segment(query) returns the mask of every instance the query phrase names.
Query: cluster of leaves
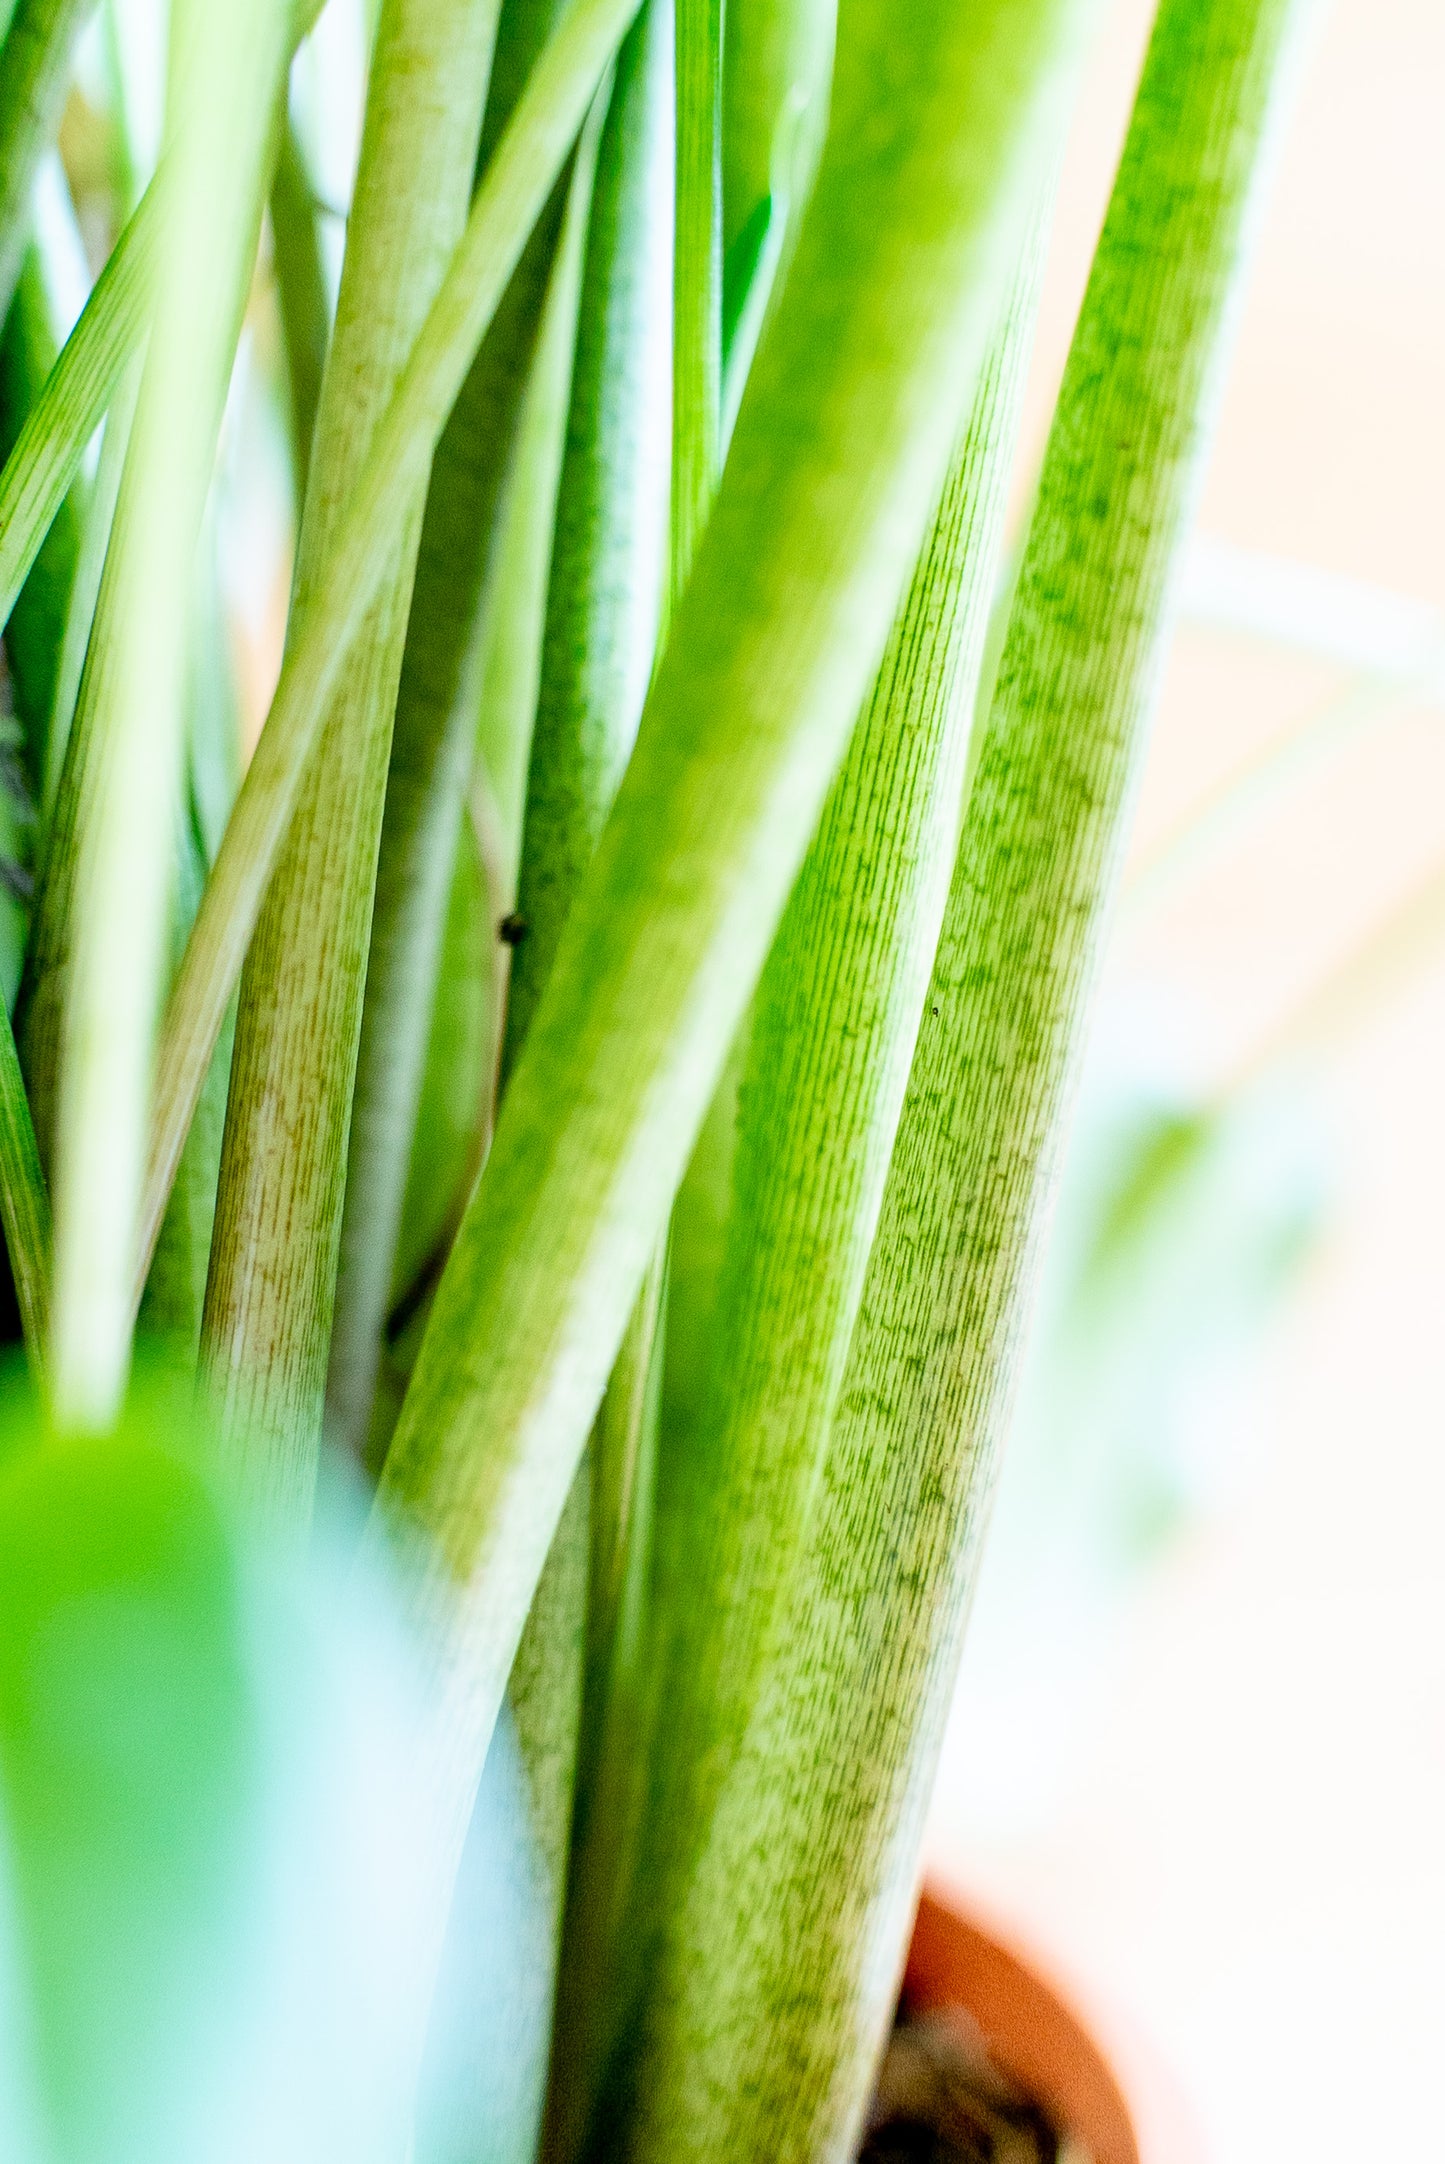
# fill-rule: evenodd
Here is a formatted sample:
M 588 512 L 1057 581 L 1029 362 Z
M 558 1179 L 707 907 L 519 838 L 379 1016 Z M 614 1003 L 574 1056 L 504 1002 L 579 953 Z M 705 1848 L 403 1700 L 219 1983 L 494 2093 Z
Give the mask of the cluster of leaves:
M 913 0 L 906 31 L 877 0 L 380 0 L 337 297 L 285 88 L 311 0 L 173 0 L 161 159 L 111 155 L 115 240 L 63 349 L 26 335 L 28 241 L 40 163 L 59 128 L 86 0 L 14 0 L 0 47 L 0 293 L 23 378 L 0 484 L 0 589 L 31 838 L 15 851 L 16 1027 L 0 1021 L 0 1200 L 22 1334 L 57 1441 L 21 1440 L 0 1499 L 0 1539 L 19 1554 L 54 1499 L 90 1527 L 63 1568 L 45 1546 L 6 1617 L 0 1757 L 22 1959 L 0 1985 L 21 2061 L 28 1960 L 52 1983 L 80 1958 L 26 1738 L 49 1612 L 137 1579 L 137 1694 L 160 1693 L 167 1645 L 207 1699 L 164 1796 L 71 1750 L 86 1808 L 177 1815 L 239 1859 L 253 1670 L 239 1662 L 233 1514 L 286 1551 L 308 1537 L 327 1434 L 375 1487 L 363 1556 L 396 1560 L 426 1682 L 413 1763 L 425 1810 L 390 1834 L 417 1912 L 382 2104 L 264 2131 L 267 2155 L 369 2151 L 420 2080 L 423 2155 L 841 2159 L 856 2141 L 906 1933 L 917 1844 L 1106 914 L 1214 399 L 1292 0 L 1162 0 L 1012 589 L 988 637 L 1043 238 L 1088 0 Z M 300 519 L 281 679 L 246 771 L 203 541 L 222 420 L 259 258 L 275 285 Z M 37 2057 L 58 2156 L 241 2154 L 224 2079 L 198 2121 L 190 2066 L 150 2132 L 76 2074 L 107 2022 L 61 1992 L 63 2047 Z M 198 1415 L 125 1409 L 136 1324 Z M 429 1977 L 478 1963 L 490 1976 L 428 2028 Z M 452 1886 L 527 1884 L 524 1929 Z M 422 2080 L 439 2055 L 473 2080 Z

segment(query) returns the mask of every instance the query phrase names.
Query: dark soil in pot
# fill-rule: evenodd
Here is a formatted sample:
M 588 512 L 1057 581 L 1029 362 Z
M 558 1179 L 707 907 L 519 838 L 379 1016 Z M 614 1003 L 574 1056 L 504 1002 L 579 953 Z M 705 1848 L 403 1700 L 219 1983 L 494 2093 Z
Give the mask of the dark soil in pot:
M 1041 2105 L 1023 2093 L 991 2064 L 981 2042 L 969 2040 L 956 2014 L 901 2014 L 884 2060 L 859 2164 L 1088 2164 L 1086 2152 L 1060 2132 Z

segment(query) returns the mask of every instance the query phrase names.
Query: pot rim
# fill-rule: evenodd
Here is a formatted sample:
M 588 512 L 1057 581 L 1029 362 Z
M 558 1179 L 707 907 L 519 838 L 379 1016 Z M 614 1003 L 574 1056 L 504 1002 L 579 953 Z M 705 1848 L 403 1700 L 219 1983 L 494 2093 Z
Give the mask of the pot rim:
M 1095 2164 L 1203 2164 L 1198 2127 L 1176 2080 L 1135 2022 L 1099 1989 L 973 1890 L 931 1874 L 921 1898 L 904 1979 L 903 2003 L 921 2012 L 962 2008 L 1000 2068 L 1033 2094 L 1088 2147 Z

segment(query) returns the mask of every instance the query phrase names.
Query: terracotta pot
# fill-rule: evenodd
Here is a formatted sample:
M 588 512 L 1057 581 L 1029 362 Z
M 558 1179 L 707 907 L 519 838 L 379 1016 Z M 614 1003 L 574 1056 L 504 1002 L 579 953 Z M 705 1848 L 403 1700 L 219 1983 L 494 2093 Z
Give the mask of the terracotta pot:
M 1096 2164 L 1203 2164 L 1199 2137 L 1177 2087 L 1132 2024 L 1100 1996 L 971 1898 L 933 1881 L 925 1891 L 919 1910 L 904 1982 L 904 2005 L 916 2011 L 956 2010 L 979 2034 L 995 2063 L 1085 2145 Z

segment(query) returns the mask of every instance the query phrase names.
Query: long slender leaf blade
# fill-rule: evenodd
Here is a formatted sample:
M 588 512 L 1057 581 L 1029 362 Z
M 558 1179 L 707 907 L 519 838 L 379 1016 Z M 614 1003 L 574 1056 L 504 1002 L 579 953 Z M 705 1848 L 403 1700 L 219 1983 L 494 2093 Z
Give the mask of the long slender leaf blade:
M 80 505 L 74 491 L 59 507 L 4 632 L 25 770 L 33 798 L 38 798 L 48 757 L 48 737 L 65 622 L 81 544 Z M 57 361 L 60 345 L 45 267 L 38 245 L 26 251 L 10 312 L 0 335 L 0 439 L 7 457 Z
M 523 1042 L 632 747 L 654 663 L 666 581 L 670 471 L 674 93 L 672 0 L 647 0 L 619 56 L 610 95 L 596 110 L 602 125 L 555 534 L 521 857 L 518 906 L 527 934 L 512 963 L 503 1082 Z M 508 1692 L 538 1822 L 552 1838 L 538 1850 L 550 1897 L 550 1937 L 532 1956 L 554 1981 L 562 1927 L 584 1683 L 593 1513 L 616 1508 L 617 1490 L 594 1483 L 589 1464 L 579 1469 L 520 1642 Z M 548 1991 L 532 2142 L 540 2122 L 553 1993 Z
M 915 556 L 974 375 L 1022 212 L 1021 187 L 1037 130 L 1054 120 L 1060 45 L 1072 45 L 1074 9 L 1048 1 L 959 9 L 931 0 L 901 43 L 880 0 L 856 8 L 840 56 L 835 126 L 787 290 L 751 378 L 718 500 L 645 713 L 634 756 L 502 1110 L 493 1151 L 444 1276 L 383 1484 L 383 1525 L 422 1552 L 413 1591 L 439 1646 L 451 1811 L 465 1808 L 538 1576 L 644 1269 Z
M 328 698 L 318 744 L 250 948 L 241 989 L 202 1340 L 202 1360 L 218 1399 L 237 1481 L 265 1513 L 302 1521 L 309 1513 L 318 1460 L 343 1204 L 348 1138 L 392 727 L 426 493 L 426 472 L 413 470 L 391 531 L 391 556 Z M 379 23 L 337 315 L 323 386 L 300 544 L 293 615 L 303 632 L 351 491 L 465 223 L 497 17 L 498 0 L 386 0 Z
M 712 506 L 720 469 L 723 343 L 723 185 L 722 144 L 724 0 L 676 0 L 677 149 L 672 526 L 672 594 L 674 603 L 684 588 Z
M 711 1830 L 717 1852 L 735 1860 L 727 1912 L 737 1926 L 709 2016 L 737 2080 L 714 2123 L 721 2144 L 709 2156 L 849 2157 L 892 2005 L 914 1896 L 919 1841 L 1091 988 L 1168 626 L 1178 558 L 1202 470 L 1278 61 L 1294 0 L 1164 0 L 1061 395 L 991 711 L 983 737 L 938 956 L 817 1506 L 758 1706 Z
M 95 0 L 18 0 L 0 51 L 0 317 L 7 313 L 19 278 L 29 236 L 31 192 L 42 156 L 54 140 L 67 87 L 73 46 Z
M 532 521 L 549 552 L 556 483 L 549 443 L 564 431 L 590 180 L 574 163 L 573 183 L 557 190 L 534 230 L 441 436 L 432 467 L 398 694 L 378 863 L 327 1382 L 327 1420 L 336 1437 L 355 1449 L 369 1436 L 382 1339 L 399 1250 L 408 1161 L 413 1154 L 432 1011 L 439 996 L 438 972 L 463 814 L 477 755 L 480 711 L 497 690 L 486 678 L 498 640 L 541 645 L 536 606 L 529 602 L 522 521 Z M 521 90 L 524 73 L 551 28 L 557 0 L 515 0 L 501 11 L 481 155 L 483 169 Z M 528 742 L 535 703 L 536 662 L 520 664 L 515 732 Z M 548 369 L 564 377 L 555 414 L 536 411 Z M 519 461 L 541 457 L 542 469 L 524 477 L 539 493 L 518 502 Z M 511 895 L 494 910 L 497 923 L 513 908 Z M 503 591 L 520 574 L 524 589 Z
M 813 182 L 826 131 L 838 0 L 731 0 L 726 10 L 722 125 L 724 440 L 729 436 L 767 311 L 787 260 Z
M 240 18 L 213 18 L 198 0 L 176 17 L 173 46 L 178 172 L 163 260 L 155 324 L 82 697 L 104 721 L 93 733 L 96 784 L 76 847 L 74 954 L 66 994 L 65 1056 L 57 1118 L 56 1219 L 51 1381 L 57 1416 L 66 1426 L 103 1429 L 116 1413 L 127 1373 L 132 1319 L 131 1290 L 149 1108 L 151 1061 L 165 957 L 174 810 L 180 788 L 185 618 L 174 597 L 187 589 L 260 221 L 264 173 L 285 52 L 286 16 L 280 0 L 260 0 Z M 88 725 L 82 712 L 72 742 Z
M 518 910 L 527 931 L 512 964 L 504 1072 L 518 1056 L 554 961 L 560 938 L 630 756 L 653 668 L 665 587 L 670 445 L 671 184 L 671 26 L 665 3 L 649 0 L 619 56 L 616 87 L 603 132 L 581 307 L 568 434 L 559 492 L 537 713 L 532 745 L 518 887 Z
M 628 2154 L 694 2157 L 740 2153 L 726 2122 L 748 2080 L 747 2043 L 714 2019 L 743 1924 L 730 1907 L 739 1859 L 710 1838 L 712 1811 L 755 1707 L 814 1494 L 856 1320 L 952 871 L 971 724 L 1001 547 L 1003 513 L 1036 311 L 1041 245 L 1026 248 L 909 592 L 759 985 L 740 1093 L 733 1204 L 712 1335 L 711 1391 L 697 1426 L 668 1438 L 659 1538 L 682 1551 L 662 1558 L 663 1583 L 688 1590 L 660 1620 L 668 1717 L 641 1916 L 632 1920 L 645 2008 L 628 2014 L 646 2043 Z
M 45 1358 L 48 1336 L 51 1218 L 49 1198 L 9 1014 L 0 999 L 0 1215 L 18 1300 L 25 1346 L 33 1368 L 39 1369 Z
M 202 903 L 166 1016 L 158 1062 L 156 1111 L 142 1220 L 142 1268 L 151 1252 L 181 1149 L 333 684 L 386 563 L 393 522 L 428 461 L 483 336 L 570 150 L 598 82 L 636 11 L 637 0 L 576 0 L 540 61 L 475 201 L 469 223 L 353 490 L 302 633 L 295 642 Z
M 285 353 L 292 456 L 298 503 L 304 496 L 331 328 L 331 307 L 322 254 L 317 209 L 304 156 L 289 116 L 282 133 L 269 199 L 274 278 Z
M 164 213 L 165 187 L 159 174 L 121 235 L 0 475 L 0 622 L 9 617 L 48 530 L 79 469 L 86 448 L 109 405 L 144 328 L 158 239 Z
M 0 622 L 7 620 L 39 550 L 144 331 L 167 182 L 163 164 L 127 222 L 0 476 Z M 293 42 L 310 32 L 322 0 L 299 0 L 292 26 Z
M 45 739 L 41 797 L 42 820 L 48 827 L 57 800 L 108 552 L 141 381 L 141 364 L 136 359 L 124 376 L 107 412 L 97 470 L 86 509 L 85 524 L 57 660 L 54 698 Z

